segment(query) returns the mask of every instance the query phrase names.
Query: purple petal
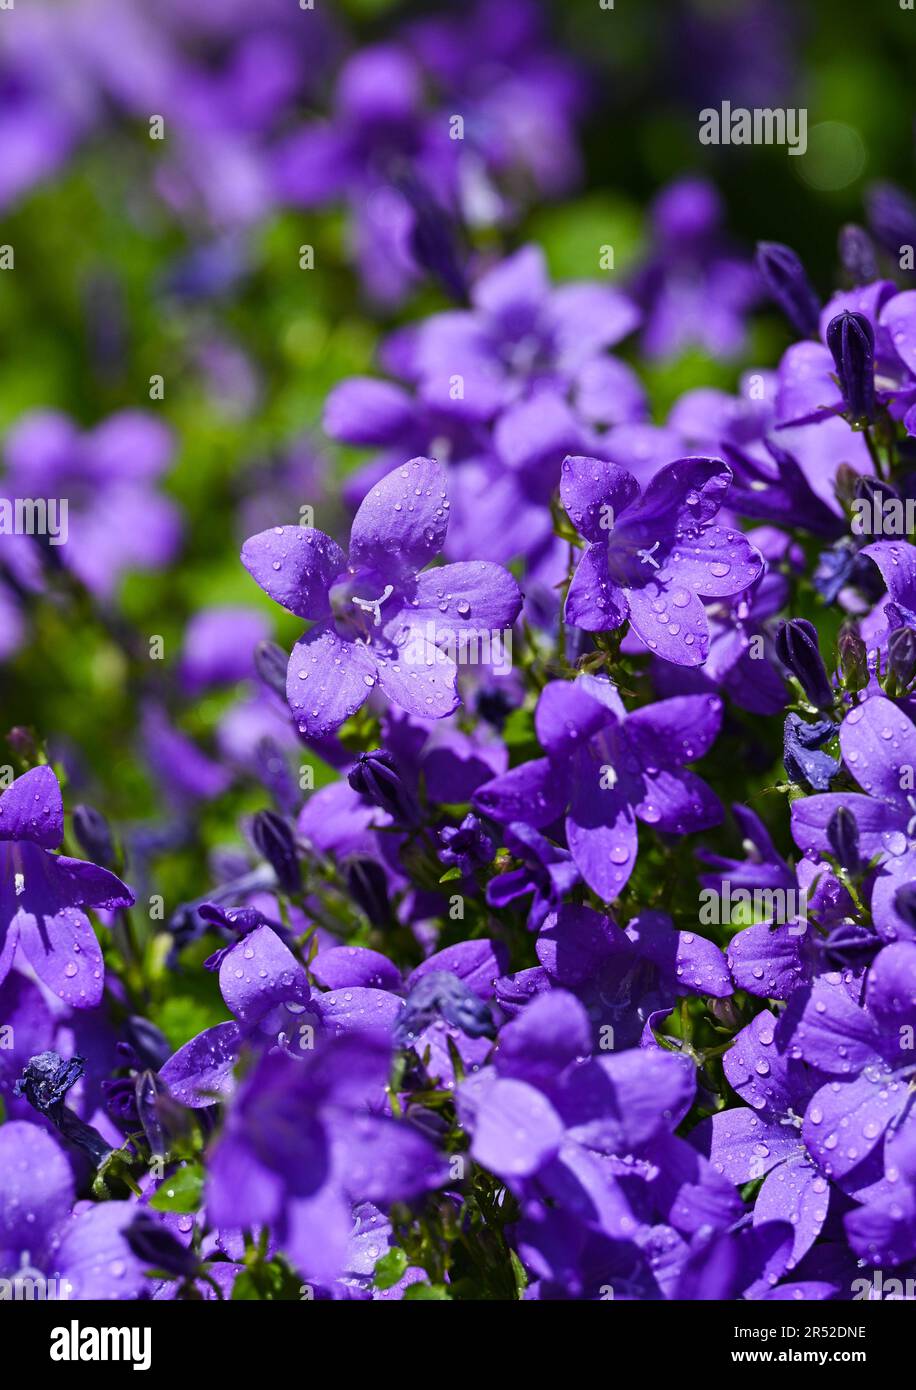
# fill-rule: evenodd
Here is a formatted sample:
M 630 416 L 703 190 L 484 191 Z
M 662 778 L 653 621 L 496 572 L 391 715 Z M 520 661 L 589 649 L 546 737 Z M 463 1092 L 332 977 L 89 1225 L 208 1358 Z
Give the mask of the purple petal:
M 627 716 L 626 734 L 641 762 L 647 765 L 676 767 L 704 756 L 713 745 L 721 727 L 723 708 L 721 699 L 714 695 L 689 695 L 675 697 L 642 707 Z
M 568 797 L 568 780 L 547 758 L 531 760 L 484 784 L 478 789 L 473 798 L 475 806 L 485 814 L 502 823 L 521 821 L 536 828 L 547 826 L 561 814 L 566 805 Z
M 540 247 L 528 244 L 504 259 L 480 278 L 475 285 L 472 294 L 473 305 L 492 320 L 494 329 L 500 336 L 516 338 L 528 333 L 533 327 L 549 292 L 549 282 L 544 254 Z
M 861 853 L 866 860 L 877 854 L 884 855 L 899 840 L 906 844 L 905 831 L 909 815 L 876 798 L 845 792 L 821 794 L 797 799 L 791 805 L 791 825 L 793 837 L 799 848 L 806 852 L 815 852 L 819 855 L 832 852 L 826 831 L 833 816 L 841 806 L 853 814 L 857 825 Z
M 260 926 L 248 934 L 225 954 L 219 968 L 220 989 L 227 1006 L 241 1022 L 251 1026 L 277 1005 L 290 1002 L 294 1005 L 305 1005 L 309 1002 L 310 991 L 305 972 L 290 950 L 269 926 Z
M 801 1155 L 797 1154 L 770 1171 L 758 1194 L 754 1210 L 754 1225 L 759 1226 L 771 1221 L 787 1221 L 791 1223 L 794 1233 L 791 1267 L 809 1250 L 819 1235 L 827 1217 L 830 1194 L 829 1183 L 813 1164 Z
M 101 1002 L 104 986 L 104 965 L 102 953 L 91 924 L 81 911 L 67 907 L 48 915 L 21 909 L 13 920 L 13 930 L 18 930 L 21 949 L 43 983 L 63 1000 L 78 1009 L 95 1007 Z
M 399 991 L 402 983 L 399 970 L 384 954 L 368 948 L 351 946 L 328 947 L 320 951 L 309 964 L 310 973 L 325 988 L 333 990 L 357 986 L 363 986 L 391 991 Z
M 588 632 L 613 630 L 621 626 L 628 616 L 629 610 L 626 595 L 609 576 L 607 542 L 590 545 L 579 561 L 568 590 L 565 602 L 565 619 L 571 624 Z
M 720 823 L 723 817 L 721 803 L 705 782 L 693 772 L 685 769 L 668 770 L 662 769 L 654 774 L 645 773 L 646 794 L 635 806 L 635 814 L 646 823 L 664 832 L 683 834 L 707 828 Z
M 691 1133 L 691 1140 L 701 1152 L 707 1155 L 715 1171 L 724 1175 L 731 1183 L 744 1184 L 752 1178 L 759 1177 L 798 1152 L 800 1145 L 797 1131 L 761 1120 L 750 1108 L 744 1106 L 719 1112 L 700 1123 Z
M 333 1037 L 357 1033 L 369 1033 L 387 1038 L 392 1035 L 397 1020 L 404 1008 L 404 1000 L 386 990 L 364 987 L 349 987 L 342 990 L 334 989 L 323 994 L 316 993 L 312 998 L 312 1005 Z
M 128 1201 L 107 1201 L 85 1208 L 73 1217 L 65 1228 L 56 1259 L 73 1286 L 71 1296 L 80 1301 L 136 1300 L 148 1286 L 145 1276 L 145 1266 L 131 1251 L 122 1233 L 136 1213 L 136 1204 Z
M 862 554 L 869 555 L 880 571 L 890 596 L 899 605 L 911 611 L 916 611 L 916 546 L 904 542 L 878 541 L 862 548 Z
M 398 577 L 418 571 L 442 550 L 448 526 L 448 504 L 445 469 L 434 459 L 417 457 L 396 468 L 371 489 L 357 511 L 351 530 L 350 547 L 350 566 L 371 568 L 382 576 Z
M 901 773 L 904 768 L 911 775 L 916 763 L 916 729 L 908 717 L 893 703 L 882 696 L 874 696 L 851 710 L 844 720 L 840 730 L 840 746 L 847 766 L 862 788 L 871 795 L 896 804 L 905 814 L 909 805 Z
M 207 1029 L 184 1045 L 164 1064 L 158 1074 L 176 1100 L 191 1108 L 202 1108 L 230 1095 L 234 1084 L 233 1071 L 244 1034 L 237 1023 L 229 1021 Z
M 439 971 L 450 972 L 462 980 L 483 999 L 493 996 L 496 980 L 505 970 L 507 961 L 505 948 L 485 938 L 475 940 L 458 942 L 431 955 L 409 975 L 407 982 L 408 990 L 428 973 Z
M 35 1259 L 52 1254 L 56 1233 L 69 1212 L 73 1199 L 73 1177 L 70 1166 L 60 1146 L 45 1129 L 26 1121 L 10 1120 L 0 1128 L 0 1252 L 13 1252 L 18 1262 L 19 1251 L 29 1250 Z
M 361 707 L 377 680 L 377 665 L 375 655 L 365 644 L 342 639 L 331 625 L 315 626 L 297 642 L 291 654 L 287 674 L 287 699 L 300 731 L 314 739 L 332 733 Z
M 507 1180 L 533 1175 L 557 1154 L 563 1135 L 563 1123 L 553 1107 L 540 1091 L 524 1082 L 511 1079 L 496 1079 L 487 1089 L 476 1111 L 471 1149 L 475 1160 Z
M 802 954 L 803 937 L 790 931 L 790 925 L 761 922 L 739 931 L 731 940 L 728 950 L 728 963 L 737 986 L 758 997 L 787 1000 L 797 986 L 805 980 L 807 974 Z
M 637 481 L 626 469 L 614 463 L 583 456 L 570 456 L 563 460 L 560 483 L 560 497 L 567 514 L 578 532 L 589 541 L 607 547 L 608 538 L 622 514 L 639 498 L 640 490 Z
M 889 945 L 880 952 L 869 971 L 866 993 L 867 1005 L 881 1027 L 897 1039 L 903 1039 L 908 1031 L 911 1036 L 916 1026 L 916 943 L 908 941 Z M 906 1045 L 902 1041 L 897 1045 L 902 1048 Z
M 387 698 L 417 717 L 428 719 L 442 718 L 453 712 L 461 702 L 456 687 L 458 668 L 446 651 L 440 650 L 420 629 L 410 628 L 403 645 L 391 649 L 384 655 L 376 653 L 378 685 Z
M 0 840 L 28 840 L 46 849 L 56 849 L 63 839 L 63 801 L 57 777 L 49 766 L 40 766 L 31 769 L 15 780 L 0 798 Z
M 434 625 L 438 631 L 449 634 L 470 630 L 480 634 L 494 635 L 512 627 L 521 609 L 522 595 L 514 578 L 503 566 L 485 561 L 470 561 L 450 564 L 431 569 L 418 576 L 415 594 L 417 605 L 411 604 L 406 613 L 412 626 Z
M 340 547 L 321 531 L 306 526 L 279 526 L 264 531 L 245 541 L 241 554 L 242 563 L 261 588 L 278 604 L 305 619 L 321 619 L 329 613 L 328 592 L 333 582 L 346 568 L 346 558 Z
M 696 539 L 681 535 L 667 559 L 665 568 L 671 572 L 671 584 L 685 586 L 696 593 L 709 597 L 732 595 L 750 587 L 760 576 L 764 567 L 764 561 L 758 550 L 740 531 L 715 524 L 705 525 Z
M 551 681 L 545 687 L 540 696 L 535 714 L 535 727 L 539 743 L 552 758 L 568 758 L 604 728 L 616 722 L 613 713 L 579 682 Z
M 566 829 L 570 852 L 585 882 L 605 901 L 610 902 L 619 895 L 631 875 L 637 855 L 637 832 L 630 791 L 624 778 L 613 787 L 602 787 L 599 767 L 589 758 L 578 759 Z
M 572 987 L 585 983 L 603 969 L 614 956 L 625 957 L 632 955 L 632 946 L 624 932 L 609 918 L 588 907 L 564 904 L 557 913 L 550 915 L 535 944 L 540 963 L 560 985 Z
M 413 399 L 404 389 L 389 382 L 368 378 L 358 377 L 343 381 L 329 393 L 325 403 L 323 421 L 324 432 L 333 439 L 360 446 L 383 446 L 395 444 L 414 423 L 416 413 Z
M 802 1134 L 808 1150 L 824 1172 L 835 1179 L 843 1178 L 860 1164 L 882 1141 L 888 1127 L 904 1103 L 897 1088 L 893 1088 L 891 1072 L 882 1074 L 869 1067 L 869 1073 L 840 1085 L 825 1085 L 814 1094 L 804 1116 Z
M 534 999 L 518 1016 L 501 1030 L 496 1058 L 496 1067 L 501 1076 L 524 1081 L 532 1085 L 549 1088 L 559 1071 L 591 1052 L 591 1029 L 585 1009 L 574 996 L 561 990 L 554 990 Z
M 637 635 L 653 653 L 677 665 L 696 666 L 705 662 L 709 648 L 709 630 L 704 606 L 696 594 L 685 589 L 666 591 L 654 580 L 639 589 L 628 588 L 626 592 L 629 605 L 631 626 Z

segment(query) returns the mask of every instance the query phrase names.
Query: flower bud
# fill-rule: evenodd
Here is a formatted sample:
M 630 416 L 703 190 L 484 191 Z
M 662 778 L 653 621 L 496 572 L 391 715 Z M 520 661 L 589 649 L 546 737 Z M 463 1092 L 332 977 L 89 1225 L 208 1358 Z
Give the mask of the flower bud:
M 255 815 L 252 826 L 252 837 L 257 848 L 274 870 L 280 888 L 288 894 L 297 894 L 301 888 L 301 871 L 293 833 L 287 822 L 274 811 L 264 810 Z
M 821 708 L 830 708 L 833 703 L 833 691 L 819 651 L 817 632 L 813 625 L 805 619 L 791 619 L 780 624 L 775 641 L 776 654 L 780 661 L 800 683 L 810 702 Z
M 412 794 L 403 781 L 394 758 L 386 750 L 374 750 L 360 754 L 355 765 L 348 774 L 348 781 L 352 789 L 373 804 L 388 812 L 399 825 L 417 824 L 419 817 L 419 809 Z
M 827 345 L 834 359 L 841 391 L 848 411 L 853 420 L 873 420 L 876 408 L 874 378 L 874 330 L 868 318 L 862 313 L 844 310 L 831 320 L 826 331 Z
M 839 233 L 838 246 L 840 261 L 848 279 L 854 287 L 867 284 L 877 278 L 877 269 L 874 245 L 867 232 L 862 228 L 854 224 L 846 224 Z
M 838 650 L 839 664 L 842 674 L 843 686 L 847 691 L 856 692 L 862 689 L 868 684 L 869 676 L 866 644 L 853 628 L 843 628 L 838 637 Z
M 916 631 L 911 627 L 901 627 L 892 632 L 888 639 L 888 669 L 894 680 L 897 693 L 907 690 L 916 675 Z
M 254 665 L 259 678 L 285 701 L 286 697 L 286 680 L 289 658 L 279 645 L 267 640 L 261 640 L 254 648 Z
M 84 804 L 75 805 L 72 815 L 72 821 L 74 834 L 80 846 L 92 862 L 102 867 L 111 867 L 115 861 L 115 852 L 113 839 L 109 824 L 104 815 L 92 807 Z
M 817 337 L 820 304 L 799 257 L 789 246 L 773 242 L 762 242 L 757 245 L 756 264 L 769 292 L 797 331 L 804 337 Z
M 346 875 L 348 890 L 354 901 L 373 926 L 388 927 L 393 921 L 387 877 L 382 866 L 373 859 L 361 857 L 352 860 L 347 866 Z
M 829 820 L 826 832 L 828 841 L 838 862 L 853 874 L 860 868 L 859 835 L 856 819 L 849 809 L 840 805 Z

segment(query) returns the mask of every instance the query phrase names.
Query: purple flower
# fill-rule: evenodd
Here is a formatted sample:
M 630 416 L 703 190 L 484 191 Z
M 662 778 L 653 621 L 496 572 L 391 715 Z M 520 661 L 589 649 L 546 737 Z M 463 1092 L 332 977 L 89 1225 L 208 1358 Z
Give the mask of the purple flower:
M 668 1013 L 678 997 L 693 993 L 723 998 L 734 992 L 724 955 L 714 943 L 695 933 L 675 931 L 670 916 L 646 910 L 631 921 L 624 932 L 612 919 L 587 908 L 566 904 L 548 918 L 537 940 L 537 956 L 552 985 L 575 993 L 587 1010 L 596 1046 L 611 1046 L 616 1050 L 639 1046 L 652 1013 Z
M 133 1300 L 144 1297 L 148 1289 L 141 1262 L 131 1253 L 123 1232 L 138 1209 L 132 1201 L 112 1201 L 74 1206 L 74 1183 L 70 1166 L 55 1139 L 34 1124 L 14 1120 L 0 1127 L 0 1276 L 7 1281 L 24 1280 L 23 1288 L 41 1289 L 43 1293 L 20 1293 L 19 1297 L 89 1300 Z
M 778 1047 L 790 1060 L 802 1060 L 828 1080 L 815 1091 L 805 1112 L 801 1135 L 807 1148 L 824 1173 L 851 1191 L 866 1189 L 884 1173 L 883 1153 L 906 1131 L 913 1131 L 912 1080 L 916 1066 L 912 1041 L 916 1022 L 916 943 L 907 940 L 883 948 L 868 971 L 862 1006 L 852 1000 L 840 977 L 828 975 L 816 980 L 810 990 L 797 991 L 779 1022 Z
M 311 527 L 277 527 L 247 540 L 242 552 L 243 563 L 258 583 L 276 602 L 315 624 L 293 649 L 288 671 L 287 696 L 301 731 L 314 739 L 334 731 L 361 706 L 376 684 L 391 701 L 423 718 L 442 718 L 458 706 L 456 663 L 436 642 L 458 649 L 470 633 L 498 634 L 513 624 L 522 604 L 515 579 L 497 564 L 470 562 L 422 570 L 441 548 L 449 524 L 445 471 L 435 460 L 417 458 L 390 472 L 364 499 L 351 528 L 349 560 L 333 540 Z
M 411 1123 L 395 1120 L 387 1110 L 385 1090 L 390 1064 L 390 1048 L 364 1038 L 338 1038 L 304 1061 L 276 1054 L 264 1055 L 242 1083 L 211 1156 L 205 1197 L 208 1218 L 217 1225 L 252 1228 L 268 1225 L 277 1244 L 306 1278 L 326 1282 L 345 1272 L 354 1203 L 370 1202 L 379 1205 L 416 1198 L 445 1181 L 447 1170 L 430 1141 Z
M 58 780 L 49 766 L 39 766 L 20 776 L 0 797 L 0 984 L 6 978 L 18 948 L 44 984 L 66 1002 L 79 1009 L 96 1007 L 102 998 L 105 971 L 102 953 L 89 920 L 80 909 L 84 907 L 127 908 L 134 902 L 132 891 L 109 871 L 87 862 L 50 852 L 60 846 L 64 835 L 63 806 Z
M 713 459 L 682 459 L 660 470 L 641 497 L 638 483 L 626 469 L 592 458 L 571 457 L 564 460 L 560 489 L 563 504 L 577 530 L 589 544 L 572 579 L 565 604 L 568 621 L 591 632 L 619 628 L 626 620 L 651 651 L 678 664 L 692 666 L 705 662 L 709 649 L 709 628 L 700 595 L 722 598 L 746 590 L 760 577 L 765 561 L 740 532 L 714 522 L 732 478 L 731 469 Z
M 638 1050 L 592 1056 L 588 1019 L 580 1002 L 563 990 L 553 990 L 536 998 L 502 1029 L 493 1063 L 460 1085 L 457 1095 L 459 1117 L 470 1133 L 472 1158 L 502 1178 L 525 1202 L 528 1213 L 553 1206 L 612 1239 L 631 1239 L 637 1230 L 638 1179 L 649 1176 L 650 1166 L 640 1166 L 640 1157 L 655 1140 L 670 1133 L 689 1108 L 695 1089 L 693 1067 L 686 1060 L 660 1050 Z
M 489 907 L 504 908 L 521 898 L 531 895 L 532 899 L 527 918 L 528 930 L 539 930 L 549 912 L 557 911 L 565 895 L 581 881 L 579 871 L 568 850 L 557 846 L 523 821 L 511 821 L 505 826 L 503 837 L 506 847 L 521 863 L 519 867 L 496 875 L 487 883 L 486 898 Z
M 916 727 L 898 707 L 882 696 L 873 696 L 849 711 L 840 728 L 839 737 L 844 763 L 863 791 L 820 794 L 792 802 L 792 830 L 796 844 L 809 855 L 826 856 L 832 852 L 828 829 L 836 812 L 842 807 L 851 812 L 856 821 L 863 860 L 878 859 L 871 895 L 871 908 L 878 931 L 885 940 L 913 937 L 913 931 L 895 905 L 896 890 L 916 876 Z
M 813 1245 L 827 1217 L 831 1189 L 827 1177 L 807 1148 L 803 1134 L 803 1116 L 819 1079 L 803 1062 L 781 1053 L 776 1042 L 777 1019 L 766 1009 L 738 1034 L 722 1061 L 730 1085 L 746 1103 L 745 1107 L 723 1110 L 704 1121 L 691 1133 L 692 1142 L 711 1159 L 714 1169 L 739 1186 L 753 1179 L 765 1179 L 756 1197 L 753 1220 L 756 1227 L 771 1221 L 789 1221 L 795 1233 L 790 1268 Z
M 475 803 L 487 815 L 501 823 L 523 820 L 536 828 L 548 826 L 566 811 L 565 828 L 570 852 L 586 883 L 607 902 L 619 895 L 632 873 L 637 853 L 637 818 L 663 832 L 683 834 L 715 825 L 721 818 L 721 806 L 707 784 L 683 766 L 706 752 L 717 736 L 723 711 L 719 698 L 707 695 L 677 697 L 627 713 L 614 685 L 605 678 L 581 675 L 573 682 L 552 681 L 542 692 L 535 715 L 535 727 L 546 757 L 528 762 L 487 783 L 476 792 Z

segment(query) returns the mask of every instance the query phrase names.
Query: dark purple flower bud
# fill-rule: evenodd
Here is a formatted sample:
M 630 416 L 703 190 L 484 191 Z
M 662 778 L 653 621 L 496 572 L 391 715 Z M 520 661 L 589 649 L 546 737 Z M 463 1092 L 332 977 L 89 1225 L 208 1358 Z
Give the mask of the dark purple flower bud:
M 839 633 L 838 644 L 839 665 L 842 672 L 844 688 L 851 692 L 859 691 L 868 684 L 869 675 L 866 645 L 858 633 L 851 628 L 845 628 Z
M 857 823 L 853 814 L 847 807 L 839 806 L 828 822 L 826 834 L 837 861 L 851 873 L 857 873 L 860 866 L 859 835 Z
M 893 485 L 872 476 L 860 475 L 855 478 L 852 495 L 852 504 L 854 515 L 853 532 L 868 539 L 884 534 L 880 524 L 877 533 L 873 528 L 873 521 L 882 516 L 887 501 L 899 501 L 899 493 Z
M 791 619 L 780 624 L 775 639 L 775 648 L 778 659 L 800 683 L 810 702 L 821 708 L 830 708 L 833 703 L 833 691 L 819 651 L 817 632 L 813 624 L 804 619 Z
M 144 1264 L 153 1269 L 160 1270 L 179 1278 L 191 1278 L 199 1268 L 198 1256 L 190 1249 L 185 1247 L 169 1229 L 148 1210 L 139 1209 L 122 1231 L 123 1236 L 133 1254 Z
M 133 1050 L 139 1066 L 157 1069 L 172 1055 L 173 1049 L 165 1036 L 157 1026 L 142 1016 L 129 1016 L 124 1026 L 126 1040 Z
M 853 286 L 867 284 L 877 278 L 877 267 L 873 242 L 867 232 L 856 224 L 846 224 L 839 233 L 838 246 L 840 260 L 847 277 Z
M 456 223 L 450 215 L 415 178 L 401 180 L 401 188 L 411 207 L 414 219 L 410 237 L 410 249 L 419 267 L 434 277 L 449 296 L 460 303 L 466 303 L 468 299 L 468 285 L 459 250 L 460 239 Z
M 51 1122 L 63 1138 L 82 1150 L 96 1167 L 111 1151 L 111 1145 L 91 1126 L 84 1122 L 64 1104 L 67 1093 L 86 1071 L 83 1057 L 75 1056 L 66 1061 L 57 1052 L 47 1051 L 31 1057 L 13 1088 L 15 1095 L 24 1097 L 32 1107 Z
M 273 811 L 265 810 L 255 814 L 252 825 L 252 837 L 256 847 L 275 872 L 278 884 L 282 891 L 288 894 L 297 894 L 301 888 L 301 870 L 292 829 L 284 819 Z
M 512 701 L 506 691 L 498 686 L 483 686 L 477 693 L 475 701 L 475 708 L 480 717 L 497 729 L 501 731 L 506 720 L 516 706 L 516 702 Z
M 826 330 L 826 341 L 835 363 L 840 388 L 849 413 L 853 420 L 873 420 L 876 407 L 874 381 L 874 330 L 867 316 L 859 312 L 844 310 L 831 320 Z
M 421 977 L 411 990 L 396 1029 L 396 1042 L 403 1047 L 410 1046 L 424 1029 L 438 1017 L 472 1037 L 496 1037 L 496 1029 L 488 1003 L 478 997 L 458 976 L 446 971 L 435 971 Z
M 817 337 L 820 302 L 808 278 L 801 260 L 789 246 L 773 242 L 762 242 L 757 245 L 756 264 L 770 294 L 799 333 L 805 337 Z
M 74 836 L 91 861 L 102 867 L 111 867 L 115 861 L 115 854 L 113 838 L 109 825 L 104 815 L 92 807 L 84 804 L 80 804 L 74 807 L 72 818 Z
M 416 824 L 419 819 L 419 809 L 413 796 L 405 784 L 391 754 L 384 750 L 375 750 L 362 753 L 348 775 L 350 787 L 371 803 L 390 813 L 397 824 L 402 825 Z
M 888 639 L 888 669 L 894 679 L 897 693 L 907 690 L 916 675 L 916 631 L 911 627 L 901 627 L 892 632 Z
M 349 893 L 371 924 L 378 927 L 389 927 L 393 922 L 388 881 L 383 867 L 375 860 L 361 857 L 350 860 L 345 871 Z
M 907 883 L 898 889 L 895 895 L 894 905 L 897 912 L 910 928 L 916 930 L 916 883 Z
M 446 826 L 438 834 L 443 847 L 438 856 L 441 862 L 449 867 L 458 867 L 464 875 L 472 873 L 475 868 L 482 867 L 492 861 L 496 847 L 495 841 L 479 818 L 472 811 L 464 818 L 459 827 Z
M 254 662 L 256 671 L 261 680 L 286 702 L 286 681 L 289 658 L 280 646 L 268 640 L 261 640 L 254 648 Z
M 894 185 L 886 182 L 880 182 L 872 185 L 865 194 L 865 201 L 868 223 L 880 244 L 894 256 L 899 257 L 902 246 L 916 246 L 916 203 Z
M 270 737 L 265 737 L 258 741 L 255 751 L 258 776 L 283 812 L 290 814 L 296 809 L 299 798 L 295 780 L 291 772 L 286 755 L 276 740 Z

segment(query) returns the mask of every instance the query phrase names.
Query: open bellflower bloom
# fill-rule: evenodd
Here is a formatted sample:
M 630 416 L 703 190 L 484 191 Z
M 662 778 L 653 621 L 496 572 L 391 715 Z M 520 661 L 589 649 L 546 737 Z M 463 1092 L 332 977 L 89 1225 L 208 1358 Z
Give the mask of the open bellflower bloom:
M 449 506 L 444 469 L 434 459 L 416 458 L 395 469 L 372 488 L 353 520 L 348 557 L 332 539 L 312 527 L 280 526 L 247 540 L 241 556 L 247 570 L 276 602 L 315 624 L 294 648 L 287 673 L 287 698 L 300 730 L 311 738 L 330 734 L 359 709 L 376 685 L 394 703 L 422 718 L 442 718 L 458 706 L 456 663 L 444 648 L 459 652 L 463 634 L 500 633 L 512 626 L 521 608 L 521 595 L 512 576 L 498 564 L 480 561 L 423 569 L 440 551 L 447 531 Z
M 104 986 L 104 962 L 94 930 L 81 908 L 127 908 L 134 902 L 132 891 L 108 869 L 55 853 L 64 835 L 63 805 L 59 783 L 51 767 L 39 766 L 20 776 L 0 797 L 0 861 L 2 865 L 2 912 L 0 916 L 0 982 L 6 978 L 18 950 L 50 991 L 75 1008 L 95 1008 L 101 1000 Z
M 575 573 L 566 598 L 567 621 L 588 631 L 614 630 L 628 620 L 641 641 L 656 655 L 681 665 L 700 665 L 709 653 L 709 627 L 701 596 L 721 598 L 747 590 L 763 573 L 764 559 L 741 532 L 714 521 L 725 499 L 732 476 L 731 469 L 714 459 L 681 459 L 658 471 L 643 495 L 635 478 L 624 468 L 592 458 L 568 457 L 563 466 L 559 493 L 571 521 L 588 545 Z

